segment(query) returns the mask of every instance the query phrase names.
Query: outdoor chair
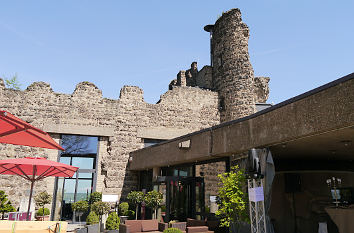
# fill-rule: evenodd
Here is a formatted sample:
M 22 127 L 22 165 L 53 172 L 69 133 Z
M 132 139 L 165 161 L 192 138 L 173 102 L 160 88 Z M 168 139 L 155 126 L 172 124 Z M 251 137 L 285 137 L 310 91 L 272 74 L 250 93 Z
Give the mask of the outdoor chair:
M 203 232 L 210 233 L 214 233 L 214 231 L 210 231 L 205 220 L 199 220 L 188 218 L 187 219 L 186 228 L 186 232 L 189 233 L 199 233 Z
M 161 232 L 168 228 L 168 224 L 166 223 L 158 222 L 158 220 L 127 220 L 126 219 L 125 224 L 120 224 L 119 228 L 119 232 L 122 233 L 140 233 L 144 232 L 153 233 Z

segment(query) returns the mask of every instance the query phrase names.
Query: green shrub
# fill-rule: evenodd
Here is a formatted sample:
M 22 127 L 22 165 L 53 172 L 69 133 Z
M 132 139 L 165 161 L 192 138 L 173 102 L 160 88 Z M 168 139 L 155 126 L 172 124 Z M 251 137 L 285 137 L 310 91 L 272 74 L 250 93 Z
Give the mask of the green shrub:
M 182 231 L 180 229 L 176 228 L 168 228 L 164 230 L 163 233 L 182 233 Z
M 106 221 L 106 229 L 109 230 L 117 230 L 119 229 L 120 219 L 117 214 L 116 212 L 111 212 L 108 217 Z
M 89 206 L 86 200 L 81 200 L 79 201 L 71 204 L 71 206 L 72 210 L 78 212 L 82 212 L 82 213 L 87 211 L 89 208 Z
M 41 208 L 36 212 L 36 216 L 50 215 L 50 212 L 48 208 L 44 208 L 45 209 L 43 210 L 44 209 L 42 208 Z M 43 212 L 44 211 L 44 215 Z
M 99 223 L 99 218 L 97 214 L 93 211 L 91 211 L 87 217 L 86 219 L 86 223 L 87 225 L 91 225 Z
M 218 202 L 219 208 L 216 212 L 216 216 L 220 217 L 220 226 L 224 226 L 229 227 L 231 223 L 249 222 L 248 209 L 247 205 L 248 203 L 248 196 L 245 191 L 245 187 L 247 187 L 247 181 L 244 170 L 241 169 L 237 166 L 231 167 L 230 172 L 219 174 L 218 177 L 219 177 L 221 186 L 218 191 Z
M 108 203 L 100 201 L 96 202 L 91 206 L 92 211 L 94 211 L 97 215 L 101 216 L 105 214 L 109 213 L 110 209 L 110 205 Z
M 128 218 L 129 220 L 133 220 L 136 219 L 135 216 L 135 211 L 131 210 L 128 210 L 128 215 L 126 216 L 130 216 Z
M 123 202 L 119 204 L 119 215 L 122 216 L 129 216 L 129 206 L 128 202 Z
M 95 203 L 95 202 L 102 201 L 102 193 L 100 192 L 94 192 L 90 195 L 89 200 L 89 204 L 91 205 Z

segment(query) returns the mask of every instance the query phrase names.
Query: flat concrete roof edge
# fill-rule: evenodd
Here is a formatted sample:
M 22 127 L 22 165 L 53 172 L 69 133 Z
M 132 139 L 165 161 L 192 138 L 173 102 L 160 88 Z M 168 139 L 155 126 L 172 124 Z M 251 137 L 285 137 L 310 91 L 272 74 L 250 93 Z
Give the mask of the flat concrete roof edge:
M 179 137 L 175 138 L 144 148 L 139 149 L 132 152 L 137 152 L 164 144 L 174 141 L 181 140 L 181 139 L 190 137 L 197 134 L 209 131 L 212 131 L 219 128 L 237 123 L 251 119 L 272 111 L 284 106 L 295 102 L 320 92 L 348 81 L 352 79 L 354 79 L 354 73 L 352 73 L 347 75 L 328 83 L 306 92 L 291 98 L 274 105 L 270 107 L 250 115 L 245 117 L 230 121 L 218 124 L 218 125 L 207 128 L 187 134 Z

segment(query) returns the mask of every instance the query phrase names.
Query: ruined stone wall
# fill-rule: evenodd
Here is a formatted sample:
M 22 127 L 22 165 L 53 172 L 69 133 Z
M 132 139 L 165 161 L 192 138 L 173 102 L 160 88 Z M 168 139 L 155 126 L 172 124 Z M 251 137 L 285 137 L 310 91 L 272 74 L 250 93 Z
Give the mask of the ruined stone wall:
M 11 90 L 4 87 L 2 79 L 0 82 L 0 109 L 6 110 L 23 119 L 37 127 L 42 128 L 49 124 L 65 126 L 73 129 L 87 126 L 92 127 L 111 128 L 115 129 L 112 137 L 100 137 L 99 144 L 98 174 L 97 181 L 97 191 L 109 194 L 125 195 L 137 186 L 137 175 L 127 169 L 129 154 L 132 151 L 143 147 L 142 139 L 137 137 L 137 130 L 146 127 L 187 128 L 192 131 L 218 124 L 220 120 L 218 113 L 218 95 L 214 92 L 193 87 L 179 87 L 165 93 L 158 104 L 150 104 L 145 102 L 143 98 L 143 92 L 139 87 L 125 86 L 121 89 L 120 98 L 116 100 L 103 98 L 101 91 L 93 83 L 83 82 L 78 84 L 73 94 L 62 94 L 53 92 L 49 84 L 38 82 L 32 84 L 24 91 Z M 1 144 L 0 149 L 0 159 L 4 159 L 37 155 L 43 157 L 47 157 L 52 160 L 57 160 L 59 151 Z M 17 208 L 19 201 L 29 187 L 29 183 L 18 177 L 1 175 L 0 180 L 0 189 L 10 194 L 10 198 Z M 49 178 L 35 185 L 35 191 L 47 190 L 51 194 L 54 190 L 54 178 Z M 59 143 L 60 134 L 52 134 Z
M 212 67 L 210 66 L 205 66 L 197 73 L 196 80 L 196 85 L 199 87 L 213 90 L 212 72 Z

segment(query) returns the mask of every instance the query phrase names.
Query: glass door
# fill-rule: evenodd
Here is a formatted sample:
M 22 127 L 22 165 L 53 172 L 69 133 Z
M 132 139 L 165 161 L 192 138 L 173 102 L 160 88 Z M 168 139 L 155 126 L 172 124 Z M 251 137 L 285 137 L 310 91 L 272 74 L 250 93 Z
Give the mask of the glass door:
M 184 178 L 180 177 L 166 177 L 166 220 L 168 221 L 173 220 L 186 221 L 187 218 L 194 218 L 201 219 L 203 218 L 202 213 L 204 213 L 204 179 L 201 177 L 188 177 Z

